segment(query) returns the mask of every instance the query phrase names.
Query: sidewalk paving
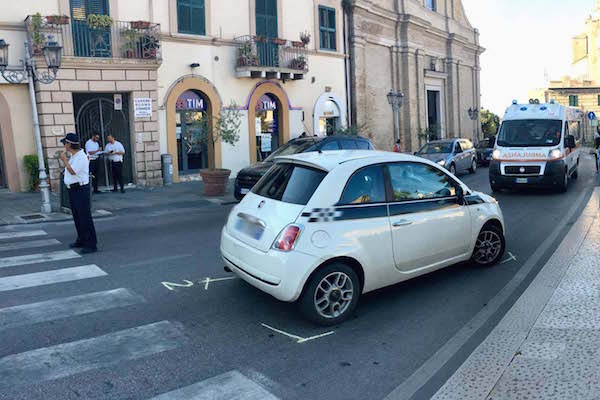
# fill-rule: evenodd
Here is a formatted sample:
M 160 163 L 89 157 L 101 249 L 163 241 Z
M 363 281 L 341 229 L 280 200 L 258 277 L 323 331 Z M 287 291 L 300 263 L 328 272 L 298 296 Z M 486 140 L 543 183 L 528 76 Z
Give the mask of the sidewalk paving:
M 584 211 L 558 248 L 531 284 L 488 337 L 470 356 L 460 368 L 432 398 L 438 400 L 465 400 L 469 399 L 488 400 L 546 399 L 575 400 L 600 399 L 600 282 L 600 187 L 596 189 Z
M 105 192 L 93 195 L 92 204 L 94 219 L 112 215 L 116 213 L 171 207 L 191 207 L 214 204 L 221 204 L 235 202 L 233 195 L 233 180 L 229 184 L 227 194 L 222 197 L 208 198 L 203 195 L 203 183 L 199 180 L 158 187 L 127 187 L 125 193 Z M 72 215 L 60 211 L 60 198 L 59 193 L 52 193 L 51 198 L 53 213 L 47 216 L 39 217 L 42 198 L 40 193 L 31 192 L 23 193 L 14 193 L 6 191 L 0 191 L 0 226 L 5 225 L 70 220 Z

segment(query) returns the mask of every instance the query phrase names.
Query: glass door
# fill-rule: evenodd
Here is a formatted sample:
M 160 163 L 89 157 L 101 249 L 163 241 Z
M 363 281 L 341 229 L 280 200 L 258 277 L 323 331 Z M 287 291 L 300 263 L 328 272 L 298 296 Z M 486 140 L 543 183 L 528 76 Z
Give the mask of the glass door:
M 208 147 L 205 140 L 206 118 L 204 111 L 177 111 L 177 131 L 178 153 L 178 171 L 183 175 L 197 173 L 202 169 L 208 168 Z
M 278 38 L 277 0 L 256 0 L 256 33 L 257 37 L 266 38 L 266 41 L 262 40 L 257 41 L 257 48 L 261 66 L 279 67 L 279 57 L 278 46 L 271 39 Z

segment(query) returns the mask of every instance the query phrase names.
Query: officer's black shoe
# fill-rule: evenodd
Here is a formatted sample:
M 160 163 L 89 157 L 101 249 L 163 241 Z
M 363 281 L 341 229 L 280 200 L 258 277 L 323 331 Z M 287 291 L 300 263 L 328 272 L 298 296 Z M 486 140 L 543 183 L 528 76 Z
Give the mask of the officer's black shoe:
M 85 247 L 81 244 L 77 242 L 74 242 L 68 245 L 70 246 L 68 247 L 73 248 L 81 248 Z
M 84 254 L 88 254 L 97 252 L 97 248 L 92 248 L 86 247 L 82 249 L 81 253 Z
M 118 192 L 118 189 L 114 188 L 116 189 L 111 190 L 111 192 Z

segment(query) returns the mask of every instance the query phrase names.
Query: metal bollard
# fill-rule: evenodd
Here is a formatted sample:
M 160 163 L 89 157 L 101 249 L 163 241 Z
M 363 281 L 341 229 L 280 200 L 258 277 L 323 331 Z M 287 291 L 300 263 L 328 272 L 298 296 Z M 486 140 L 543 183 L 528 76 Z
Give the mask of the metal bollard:
M 162 154 L 161 157 L 162 164 L 162 168 L 163 184 L 166 185 L 171 185 L 173 182 L 173 159 L 172 155 L 168 154 Z

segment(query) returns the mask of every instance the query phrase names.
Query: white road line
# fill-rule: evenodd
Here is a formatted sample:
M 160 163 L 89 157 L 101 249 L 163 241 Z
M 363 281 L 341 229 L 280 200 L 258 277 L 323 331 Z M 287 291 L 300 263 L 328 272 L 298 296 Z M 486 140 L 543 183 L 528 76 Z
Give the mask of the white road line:
M 181 325 L 167 321 L 162 321 L 156 323 L 116 332 L 101 336 L 53 346 L 7 356 L 0 360 L 0 389 L 36 384 L 46 381 L 67 377 L 75 374 L 157 354 L 184 345 L 186 341 Z
M 57 245 L 61 244 L 61 242 L 55 239 L 41 239 L 43 240 L 38 240 L 18 242 L 8 243 L 4 244 L 0 244 L 0 251 L 5 251 L 18 250 L 32 248 L 43 247 Z
M 502 261 L 500 264 L 503 264 L 511 261 L 515 261 L 517 260 L 516 256 L 515 256 L 510 252 L 508 252 L 508 253 L 510 257 Z
M 328 336 L 334 333 L 334 331 L 331 331 L 317 335 L 309 337 L 310 338 L 305 338 L 292 334 L 286 332 L 282 330 L 275 328 L 263 323 L 261 323 L 262 326 L 268 329 L 288 337 L 293 339 L 296 340 L 296 343 L 304 343 L 310 341 L 327 336 Z
M 231 371 L 189 386 L 170 392 L 155 397 L 150 400 L 277 400 L 279 399 L 256 383 L 237 371 Z
M 108 274 L 95 265 L 88 265 L 77 267 L 69 268 L 19 275 L 0 278 L 0 292 L 53 284 L 105 276 Z
M 41 302 L 0 309 L 0 330 L 3 330 L 19 326 L 60 319 L 86 314 L 94 312 L 122 307 L 144 302 L 142 297 L 123 288 L 118 289 L 81 295 Z
M 0 268 L 12 267 L 16 266 L 50 262 L 70 259 L 79 258 L 82 256 L 73 250 L 65 250 L 61 251 L 44 253 L 2 258 L 0 258 Z
M 46 235 L 46 232 L 42 230 L 33 230 L 31 231 L 7 232 L 0 233 L 0 240 L 9 239 L 28 237 L 38 236 L 42 236 Z
M 236 277 L 232 277 L 216 278 L 208 278 L 207 276 L 207 278 L 198 282 L 198 283 L 202 284 L 203 282 L 205 285 L 205 290 L 208 290 L 209 283 L 214 282 L 224 281 L 237 279 Z

